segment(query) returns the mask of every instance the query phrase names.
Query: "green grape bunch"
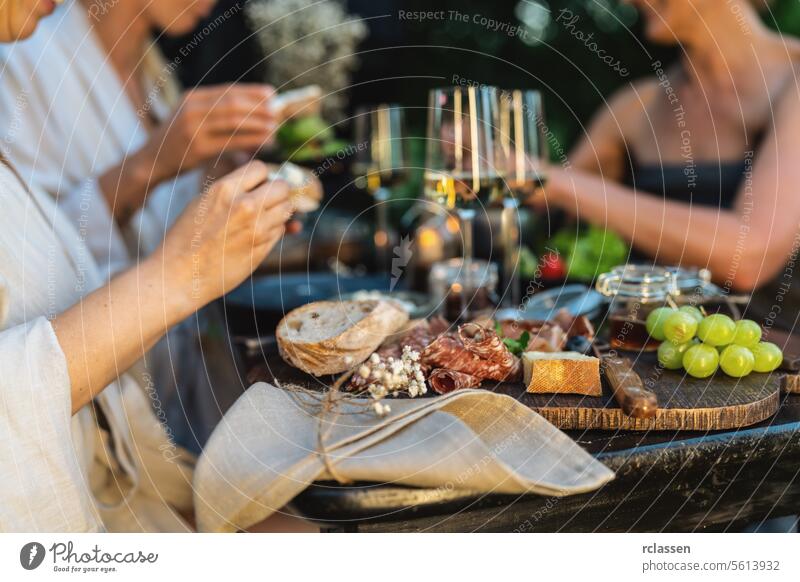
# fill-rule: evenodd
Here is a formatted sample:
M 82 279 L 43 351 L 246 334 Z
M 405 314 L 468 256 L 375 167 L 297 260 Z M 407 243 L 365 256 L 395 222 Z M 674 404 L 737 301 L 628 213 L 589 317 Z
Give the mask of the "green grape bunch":
M 646 329 L 651 338 L 660 342 L 658 350 L 658 362 L 668 370 L 683 370 L 694 378 L 709 378 L 719 369 L 728 376 L 736 378 L 744 377 L 752 372 L 765 373 L 773 372 L 782 364 L 783 356 L 780 348 L 773 343 L 762 341 L 762 328 L 754 321 L 746 319 L 735 321 L 727 315 L 718 313 L 706 315 L 695 306 L 683 306 L 678 309 L 670 307 L 660 307 L 651 311 L 646 320 Z

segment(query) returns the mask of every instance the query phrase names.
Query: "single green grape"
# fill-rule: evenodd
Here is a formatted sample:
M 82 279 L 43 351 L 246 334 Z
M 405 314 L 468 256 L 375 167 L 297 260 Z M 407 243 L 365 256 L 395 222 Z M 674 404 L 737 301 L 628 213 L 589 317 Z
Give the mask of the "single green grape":
M 693 316 L 685 312 L 677 311 L 668 316 L 665 320 L 663 326 L 663 332 L 666 339 L 676 344 L 680 344 L 688 342 L 694 337 L 698 327 L 698 323 Z
M 697 333 L 698 337 L 705 343 L 711 346 L 723 346 L 731 343 L 734 337 L 736 327 L 734 321 L 726 315 L 722 314 L 713 314 L 706 317 L 698 326 Z
M 659 307 L 650 312 L 646 320 L 646 329 L 649 335 L 655 340 L 662 341 L 665 339 L 663 328 L 665 319 L 675 312 L 675 309 L 668 307 Z
M 735 322 L 735 333 L 732 343 L 747 347 L 751 347 L 757 345 L 760 341 L 762 333 L 761 327 L 755 321 L 744 319 Z
M 724 348 L 719 358 L 719 364 L 724 373 L 732 377 L 739 378 L 750 374 L 753 370 L 755 362 L 754 354 L 746 347 L 736 344 L 732 344 Z
M 695 318 L 698 324 L 704 319 L 704 316 L 700 309 L 694 306 L 689 305 L 685 305 L 681 307 L 680 306 L 679 311 L 690 315 Z
M 705 378 L 712 375 L 716 371 L 719 361 L 719 354 L 715 348 L 704 344 L 697 344 L 689 347 L 684 354 L 682 362 L 687 373 L 692 376 L 698 378 Z
M 783 360 L 783 355 L 779 347 L 773 343 L 767 342 L 761 342 L 750 348 L 754 356 L 754 371 L 764 373 L 773 371 L 780 366 Z
M 683 354 L 695 343 L 689 342 L 680 344 L 676 344 L 670 341 L 665 341 L 660 344 L 657 352 L 658 360 L 664 368 L 671 370 L 677 370 L 683 367 Z

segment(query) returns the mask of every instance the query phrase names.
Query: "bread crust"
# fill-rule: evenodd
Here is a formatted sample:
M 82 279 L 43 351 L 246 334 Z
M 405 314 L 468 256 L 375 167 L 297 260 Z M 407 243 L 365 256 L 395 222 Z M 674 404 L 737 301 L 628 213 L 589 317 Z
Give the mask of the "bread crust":
M 279 323 L 276 330 L 276 336 L 280 355 L 289 364 L 315 376 L 334 374 L 346 371 L 366 360 L 380 345 L 385 339 L 408 321 L 408 313 L 395 302 L 382 300 L 336 301 L 314 302 L 291 311 Z M 342 315 L 354 312 L 364 315 L 359 319 L 354 321 L 338 334 L 319 340 L 290 337 L 290 326 L 300 324 L 299 330 L 309 320 L 320 314 L 332 310 L 341 311 Z

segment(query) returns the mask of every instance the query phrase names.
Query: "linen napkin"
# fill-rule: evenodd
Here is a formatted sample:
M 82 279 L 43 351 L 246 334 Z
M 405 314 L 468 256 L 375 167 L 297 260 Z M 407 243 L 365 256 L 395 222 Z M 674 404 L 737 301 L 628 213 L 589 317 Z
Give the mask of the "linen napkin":
M 316 480 L 363 481 L 468 490 L 483 493 L 537 493 L 560 497 L 594 490 L 614 478 L 614 474 L 546 420 L 511 397 L 483 390 L 460 390 L 435 398 L 389 399 L 391 412 L 382 418 L 373 413 L 370 399 L 339 399 L 331 411 L 318 395 L 258 383 L 249 388 L 225 415 L 212 434 L 197 464 L 194 480 L 196 521 L 199 531 L 224 532 L 247 528 L 270 516 Z

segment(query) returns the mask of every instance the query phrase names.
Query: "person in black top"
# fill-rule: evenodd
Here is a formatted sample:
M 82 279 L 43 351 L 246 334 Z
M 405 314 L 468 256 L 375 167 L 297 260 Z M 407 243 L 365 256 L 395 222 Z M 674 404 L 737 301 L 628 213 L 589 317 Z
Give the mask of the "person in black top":
M 800 79 L 797 74 L 800 60 L 800 42 L 769 30 L 761 21 L 758 9 L 765 6 L 764 0 L 630 0 L 642 12 L 648 41 L 680 45 L 681 57 L 671 68 L 654 61 L 651 77 L 631 84 L 614 95 L 593 121 L 565 165 L 551 168 L 543 194 L 538 200 L 615 231 L 627 239 L 636 251 L 660 263 L 709 268 L 717 282 L 728 291 L 749 292 L 776 279 L 798 248 L 800 208 L 796 201 L 800 178 Z

